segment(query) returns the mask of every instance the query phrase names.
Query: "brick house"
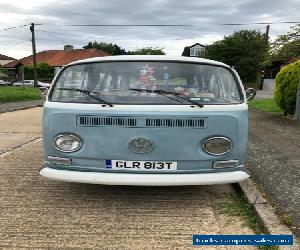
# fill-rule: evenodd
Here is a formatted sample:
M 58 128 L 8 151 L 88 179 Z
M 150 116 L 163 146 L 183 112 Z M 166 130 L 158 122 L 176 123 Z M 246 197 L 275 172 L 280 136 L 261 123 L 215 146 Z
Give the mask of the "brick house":
M 108 56 L 109 54 L 103 51 L 99 50 L 95 48 L 85 49 L 74 49 L 72 45 L 65 45 L 63 50 L 47 50 L 39 52 L 36 55 L 37 63 L 42 62 L 46 63 L 55 68 L 55 74 L 62 67 L 74 61 L 91 58 L 95 57 L 99 57 Z M 11 78 L 16 78 L 16 79 L 20 78 L 20 70 L 23 65 L 33 65 L 33 60 L 32 55 L 18 60 L 15 60 L 2 66 L 7 69 Z

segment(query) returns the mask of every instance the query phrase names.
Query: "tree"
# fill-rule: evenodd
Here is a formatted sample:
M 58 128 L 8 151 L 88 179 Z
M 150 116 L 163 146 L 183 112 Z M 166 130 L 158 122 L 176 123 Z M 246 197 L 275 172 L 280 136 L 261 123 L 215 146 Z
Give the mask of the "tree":
M 111 55 L 165 55 L 165 53 L 163 50 L 163 49 L 155 47 L 147 47 L 135 50 L 136 51 L 127 51 L 123 48 L 115 44 L 103 42 L 99 42 L 93 41 L 95 42 L 90 42 L 85 46 L 82 48 L 86 49 L 91 48 L 95 48 L 99 50 L 101 50 Z
M 224 36 L 224 39 L 216 42 L 211 45 L 207 46 L 204 56 L 206 58 L 224 62 L 224 63 L 234 67 L 238 72 L 243 82 L 248 84 L 252 84 L 257 82 L 266 50 L 265 39 L 263 34 L 257 31 L 251 30 L 244 30 L 233 33 L 232 35 Z
M 8 74 L 8 70 L 2 67 L 0 63 L 0 73 L 4 74 Z
M 108 43 L 104 42 L 100 42 L 94 41 L 95 42 L 90 42 L 85 46 L 83 47 L 84 49 L 95 48 L 99 50 L 101 50 L 111 55 L 125 55 L 127 54 L 126 50 L 122 48 L 116 44 Z
M 274 94 L 274 98 L 277 104 L 280 108 L 284 110 L 285 114 L 289 114 L 294 115 L 296 106 L 297 90 L 298 84 L 300 77 L 300 60 L 299 60 L 294 63 L 289 64 L 281 68 L 280 72 L 276 75 L 276 85 Z
M 128 54 L 137 55 L 165 55 L 165 53 L 162 48 L 152 47 L 147 47 L 139 49 L 138 49 L 132 52 L 129 51 Z
M 271 43 L 269 55 L 267 56 L 265 61 L 264 64 L 268 66 L 276 64 L 286 64 L 291 60 L 300 56 L 300 24 L 291 27 L 291 31 L 286 34 L 278 36 L 275 41 Z
M 46 63 L 42 62 L 38 63 L 37 64 L 37 69 L 38 79 L 41 80 L 48 80 L 53 79 L 54 75 L 54 67 L 53 67 Z M 33 79 L 33 66 L 31 65 L 28 65 L 24 66 L 24 78 L 30 80 L 28 79 Z

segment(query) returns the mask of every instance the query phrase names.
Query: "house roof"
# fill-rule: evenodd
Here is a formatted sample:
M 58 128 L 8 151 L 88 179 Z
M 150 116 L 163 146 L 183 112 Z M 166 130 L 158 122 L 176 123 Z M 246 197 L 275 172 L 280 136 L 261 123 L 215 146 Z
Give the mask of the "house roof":
M 191 48 L 196 46 L 199 45 L 202 47 L 207 47 L 205 45 L 198 43 L 196 43 L 190 46 L 187 46 L 187 48 Z
M 15 60 L 17 59 L 4 55 L 0 54 L 0 60 Z
M 44 62 L 54 67 L 60 67 L 64 65 L 66 65 L 74 61 L 90 58 L 107 56 L 110 55 L 103 51 L 93 48 L 89 48 L 91 49 L 85 49 L 63 50 L 50 50 L 42 51 L 36 54 L 37 62 Z M 32 63 L 32 56 L 28 56 L 18 60 L 16 60 L 7 64 L 3 65 L 3 67 L 8 68 L 12 68 L 16 66 L 21 63 L 21 64 L 26 65 L 31 65 Z

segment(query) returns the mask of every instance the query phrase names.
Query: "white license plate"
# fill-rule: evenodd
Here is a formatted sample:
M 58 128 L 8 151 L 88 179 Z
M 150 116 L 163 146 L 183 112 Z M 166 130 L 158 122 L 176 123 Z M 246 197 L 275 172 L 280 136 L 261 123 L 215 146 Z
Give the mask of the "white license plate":
M 177 162 L 165 161 L 134 161 L 114 160 L 104 160 L 104 165 L 105 169 L 123 170 L 136 171 L 150 171 L 148 170 L 155 171 L 172 171 L 177 170 Z

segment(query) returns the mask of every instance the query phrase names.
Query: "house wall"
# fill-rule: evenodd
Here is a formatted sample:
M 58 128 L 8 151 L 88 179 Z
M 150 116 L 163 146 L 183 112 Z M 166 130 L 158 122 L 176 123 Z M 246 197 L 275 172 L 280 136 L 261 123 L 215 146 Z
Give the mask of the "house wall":
M 195 46 L 190 48 L 190 56 L 200 56 L 204 51 L 205 49 L 206 48 L 199 45 L 197 45 Z
M 62 67 L 54 67 L 54 75 L 56 75 Z
M 0 65 L 4 65 L 13 61 L 15 60 L 0 60 Z

